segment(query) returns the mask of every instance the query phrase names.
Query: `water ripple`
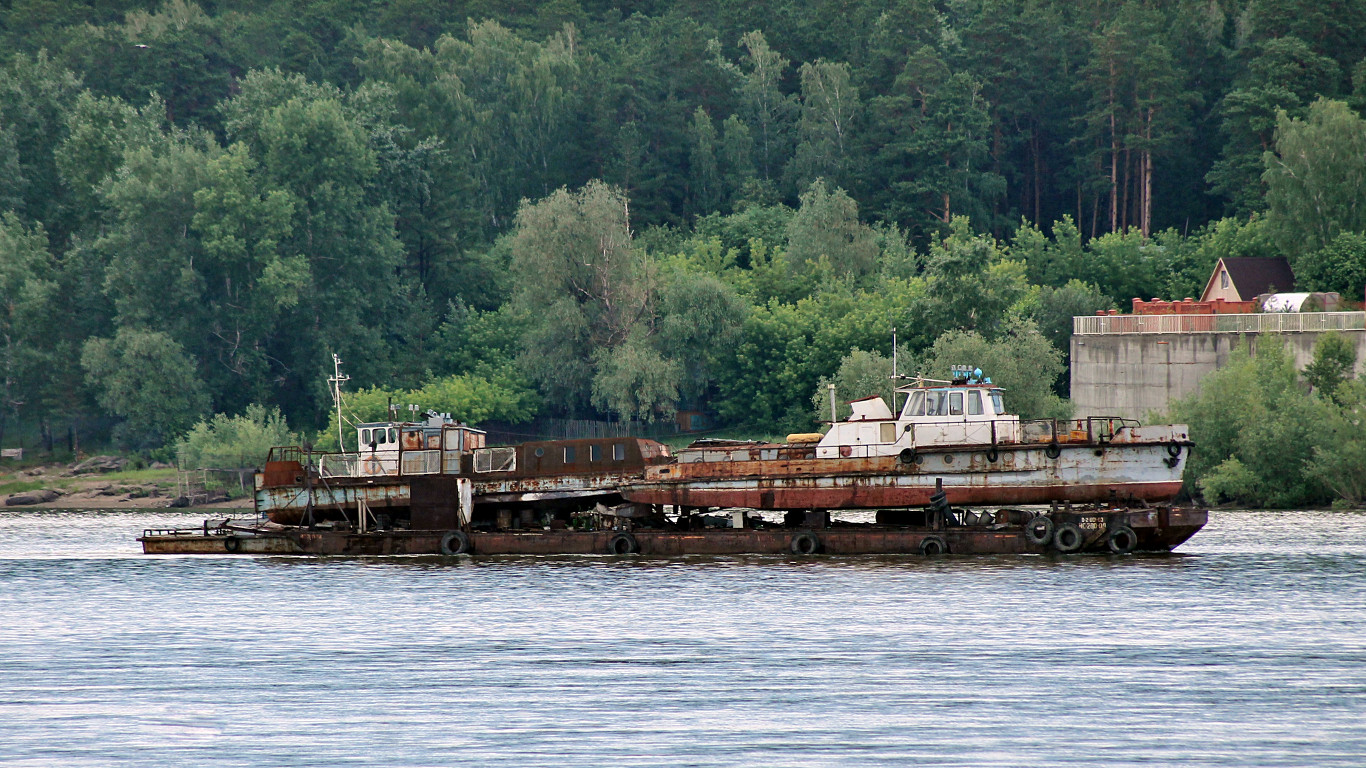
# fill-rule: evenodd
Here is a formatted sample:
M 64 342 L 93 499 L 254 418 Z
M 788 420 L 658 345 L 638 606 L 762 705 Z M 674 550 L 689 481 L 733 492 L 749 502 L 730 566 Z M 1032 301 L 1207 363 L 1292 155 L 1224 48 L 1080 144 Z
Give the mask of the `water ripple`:
M 194 516 L 161 511 L 102 513 L 0 512 L 0 765 L 483 766 L 1094 766 L 1361 766 L 1366 750 L 1366 516 L 1323 512 L 1222 512 L 1178 554 L 1156 557 L 813 558 L 729 557 L 612 560 L 598 557 L 338 558 L 142 557 L 133 539 L 142 528 L 198 524 Z

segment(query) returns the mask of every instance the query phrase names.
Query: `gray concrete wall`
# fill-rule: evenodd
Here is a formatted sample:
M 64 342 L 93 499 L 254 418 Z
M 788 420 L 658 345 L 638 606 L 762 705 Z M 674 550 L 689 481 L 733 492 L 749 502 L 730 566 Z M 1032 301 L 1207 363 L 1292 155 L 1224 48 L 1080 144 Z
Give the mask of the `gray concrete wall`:
M 1278 339 L 1293 353 L 1297 367 L 1302 369 L 1312 358 L 1313 347 L 1321 332 L 1284 332 L 1280 333 L 1160 333 L 1073 335 L 1071 341 L 1071 395 L 1077 416 L 1119 416 L 1144 420 L 1151 414 L 1165 412 L 1171 402 L 1195 392 L 1203 376 L 1227 364 L 1232 350 L 1250 340 L 1254 351 L 1260 335 Z M 1340 332 L 1355 341 L 1359 372 L 1366 363 L 1366 330 L 1348 330 Z

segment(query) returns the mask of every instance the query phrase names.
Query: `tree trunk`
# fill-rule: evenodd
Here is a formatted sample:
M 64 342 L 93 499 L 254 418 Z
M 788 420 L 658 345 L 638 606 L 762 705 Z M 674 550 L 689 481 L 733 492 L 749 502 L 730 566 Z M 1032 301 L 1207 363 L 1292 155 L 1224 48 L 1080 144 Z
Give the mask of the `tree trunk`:
M 1146 239 L 1151 234 L 1152 180 L 1153 167 L 1152 158 L 1152 130 L 1153 108 L 1149 107 L 1146 117 L 1144 129 L 1145 147 L 1142 160 L 1143 164 L 1142 220 L 1141 224 L 1143 237 Z
M 1116 231 L 1118 218 L 1118 171 L 1117 167 L 1118 159 L 1118 142 L 1115 97 L 1115 81 L 1116 77 L 1115 64 L 1112 59 L 1109 64 L 1110 82 L 1108 97 L 1111 148 L 1110 155 L 1110 231 Z
M 1124 151 L 1124 178 L 1122 186 L 1122 195 L 1120 208 L 1121 212 L 1119 231 L 1125 231 L 1129 228 L 1130 214 L 1130 194 L 1133 164 L 1130 149 L 1126 147 Z

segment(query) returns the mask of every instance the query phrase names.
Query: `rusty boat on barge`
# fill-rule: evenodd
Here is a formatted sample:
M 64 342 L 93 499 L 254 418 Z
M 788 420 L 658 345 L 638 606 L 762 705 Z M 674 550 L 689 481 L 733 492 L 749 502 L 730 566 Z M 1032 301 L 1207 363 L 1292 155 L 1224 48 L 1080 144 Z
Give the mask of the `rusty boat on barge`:
M 1144 426 L 1132 419 L 1104 418 L 1025 420 L 1006 412 L 1002 391 L 977 371 L 946 381 L 920 379 L 895 391 L 905 404 L 896 415 L 880 395 L 851 401 L 849 418 L 832 422 L 826 434 L 790 435 L 784 444 L 743 441 L 699 441 L 682 450 L 674 463 L 646 468 L 644 479 L 622 490 L 627 501 L 649 504 L 770 509 L 880 509 L 929 505 L 939 485 L 951 505 L 1086 503 L 1111 504 L 1169 504 L 1181 491 L 1184 461 L 1192 445 L 1186 425 Z
M 1190 444 L 1184 425 L 1145 427 L 1123 419 L 1023 421 L 1005 412 L 1001 390 L 979 376 L 944 382 L 922 380 L 897 390 L 907 401 L 895 417 L 880 396 L 852 402 L 852 414 L 822 435 L 794 435 L 782 444 L 706 440 L 690 445 L 674 457 L 665 445 L 638 437 L 542 441 L 502 447 L 486 447 L 484 432 L 432 413 L 425 422 L 359 424 L 355 453 L 316 453 L 295 447 L 274 449 L 255 481 L 256 518 L 206 520 L 200 528 L 145 530 L 139 540 L 148 554 L 417 555 L 626 555 L 1003 554 L 1167 552 L 1192 537 L 1208 520 L 1204 510 L 1172 506 Z

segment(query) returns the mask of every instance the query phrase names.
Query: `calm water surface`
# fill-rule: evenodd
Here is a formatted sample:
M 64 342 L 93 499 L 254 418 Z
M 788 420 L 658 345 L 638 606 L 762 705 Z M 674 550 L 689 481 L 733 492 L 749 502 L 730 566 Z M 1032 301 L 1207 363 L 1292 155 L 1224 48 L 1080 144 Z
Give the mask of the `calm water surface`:
M 144 527 L 196 524 L 201 517 L 163 511 L 96 514 L 0 511 L 0 766 L 248 765 L 253 766 L 829 766 L 976 765 L 1366 766 L 1366 516 L 1349 513 L 1222 512 L 1175 556 L 1150 557 L 819 558 L 808 560 L 751 557 L 613 561 L 606 558 L 316 559 L 142 556 L 134 538 Z

